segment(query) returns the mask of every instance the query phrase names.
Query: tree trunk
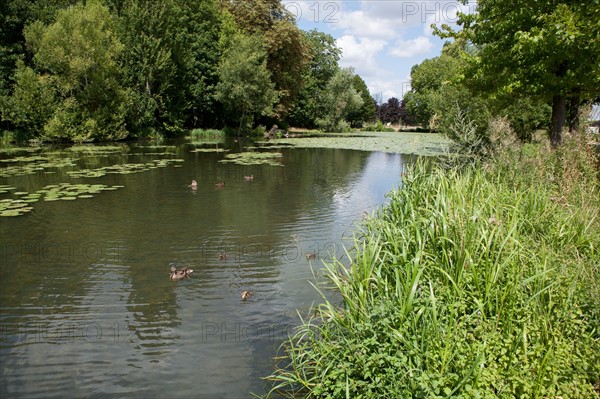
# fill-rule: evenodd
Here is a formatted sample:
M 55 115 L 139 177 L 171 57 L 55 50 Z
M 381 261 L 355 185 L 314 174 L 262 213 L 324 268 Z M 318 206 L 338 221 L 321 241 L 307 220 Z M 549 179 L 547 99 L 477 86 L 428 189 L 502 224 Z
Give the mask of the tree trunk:
M 576 133 L 579 128 L 579 111 L 580 101 L 579 92 L 575 92 L 570 99 L 569 114 L 569 133 Z
M 554 95 L 552 102 L 552 110 L 551 125 L 550 138 L 552 146 L 556 146 L 561 143 L 562 137 L 562 130 L 565 124 L 566 118 L 566 99 L 565 95 Z

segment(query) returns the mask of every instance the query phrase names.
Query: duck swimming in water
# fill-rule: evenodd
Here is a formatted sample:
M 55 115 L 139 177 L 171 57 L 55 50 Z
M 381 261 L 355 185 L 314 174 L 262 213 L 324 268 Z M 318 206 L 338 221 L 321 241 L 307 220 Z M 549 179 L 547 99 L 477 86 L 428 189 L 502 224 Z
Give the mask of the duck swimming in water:
M 191 184 L 189 185 L 193 190 L 197 189 L 198 185 L 196 180 L 192 180 Z
M 224 182 L 219 182 L 215 184 L 215 187 L 218 188 L 222 188 L 226 185 L 225 184 Z
M 242 301 L 245 301 L 253 296 L 253 292 L 251 291 L 243 291 L 241 294 Z
M 248 175 L 250 176 L 244 176 L 244 180 L 247 181 L 253 181 L 253 175 Z
M 174 281 L 180 280 L 185 278 L 189 278 L 192 273 L 193 273 L 193 269 L 187 268 L 189 267 L 184 267 L 178 270 L 175 266 L 171 266 L 170 273 L 170 278 L 173 282 Z

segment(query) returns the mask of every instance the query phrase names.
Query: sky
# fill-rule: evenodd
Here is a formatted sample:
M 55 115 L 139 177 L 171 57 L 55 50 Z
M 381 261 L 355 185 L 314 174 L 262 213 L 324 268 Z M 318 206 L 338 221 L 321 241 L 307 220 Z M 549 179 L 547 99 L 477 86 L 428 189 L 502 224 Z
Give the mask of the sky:
M 345 67 L 353 67 L 366 83 L 372 95 L 380 95 L 384 102 L 391 97 L 401 98 L 410 88 L 410 71 L 412 67 L 426 59 L 438 56 L 445 41 L 432 34 L 431 23 L 455 26 L 457 10 L 471 13 L 475 3 L 463 5 L 458 1 L 437 0 L 429 1 L 383 0 L 349 0 L 339 1 L 317 0 L 283 0 L 283 4 L 296 18 L 298 26 L 305 31 L 313 29 L 333 35 L 342 51 L 340 66 Z

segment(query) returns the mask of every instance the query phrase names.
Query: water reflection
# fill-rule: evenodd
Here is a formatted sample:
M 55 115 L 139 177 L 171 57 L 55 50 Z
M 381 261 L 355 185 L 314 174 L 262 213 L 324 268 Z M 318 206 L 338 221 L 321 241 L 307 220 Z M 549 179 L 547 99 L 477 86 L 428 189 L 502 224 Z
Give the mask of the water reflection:
M 283 166 L 243 166 L 219 163 L 223 153 L 190 153 L 196 146 L 182 144 L 175 147 L 155 148 L 126 147 L 121 151 L 98 155 L 78 154 L 78 168 L 104 167 L 113 163 L 136 163 L 171 157 L 186 159 L 179 167 L 169 166 L 132 174 L 113 174 L 95 178 L 72 178 L 66 173 L 76 167 L 60 169 L 49 175 L 42 173 L 1 179 L 21 190 L 34 191 L 45 185 L 65 181 L 126 186 L 118 191 L 101 193 L 93 199 L 36 203 L 31 215 L 1 219 L 0 316 L 1 393 L 3 397 L 74 397 L 98 395 L 164 397 L 248 397 L 250 392 L 264 393 L 265 387 L 260 377 L 270 374 L 276 349 L 298 321 L 296 311 L 305 312 L 320 298 L 309 283 L 322 261 L 343 256 L 342 243 L 363 215 L 383 203 L 385 194 L 399 182 L 404 158 L 399 155 L 341 150 L 309 149 L 281 149 Z M 177 282 L 169 281 L 169 264 L 194 268 L 192 278 Z M 245 302 L 239 298 L 243 290 L 253 290 L 254 296 Z M 193 178 L 199 183 L 195 191 L 188 187 Z M 226 183 L 221 190 L 213 186 L 218 180 Z

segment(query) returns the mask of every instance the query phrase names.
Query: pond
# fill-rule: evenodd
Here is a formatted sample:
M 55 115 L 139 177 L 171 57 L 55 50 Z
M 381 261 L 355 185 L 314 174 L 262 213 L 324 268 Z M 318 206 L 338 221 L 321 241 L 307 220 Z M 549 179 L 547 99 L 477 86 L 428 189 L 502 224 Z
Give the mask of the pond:
M 312 286 L 322 261 L 344 257 L 343 243 L 351 236 L 359 219 L 385 202 L 385 194 L 400 184 L 402 168 L 412 157 L 398 154 L 322 148 L 252 148 L 253 153 L 277 153 L 273 156 L 237 163 L 235 154 L 245 149 L 246 144 L 235 140 L 225 143 L 203 144 L 186 142 L 169 145 L 120 144 L 102 147 L 80 146 L 58 150 L 20 151 L 0 154 L 0 196 L 8 216 L 0 218 L 0 317 L 1 397 L 167 397 L 246 398 L 252 393 L 263 394 L 269 387 L 261 378 L 271 373 L 279 346 L 298 323 L 298 313 L 305 315 L 321 298 Z M 169 279 L 170 266 L 193 268 L 192 277 L 175 282 Z M 255 294 L 244 301 L 240 296 L 245 289 Z M 197 188 L 190 187 L 191 180 L 197 180 Z

